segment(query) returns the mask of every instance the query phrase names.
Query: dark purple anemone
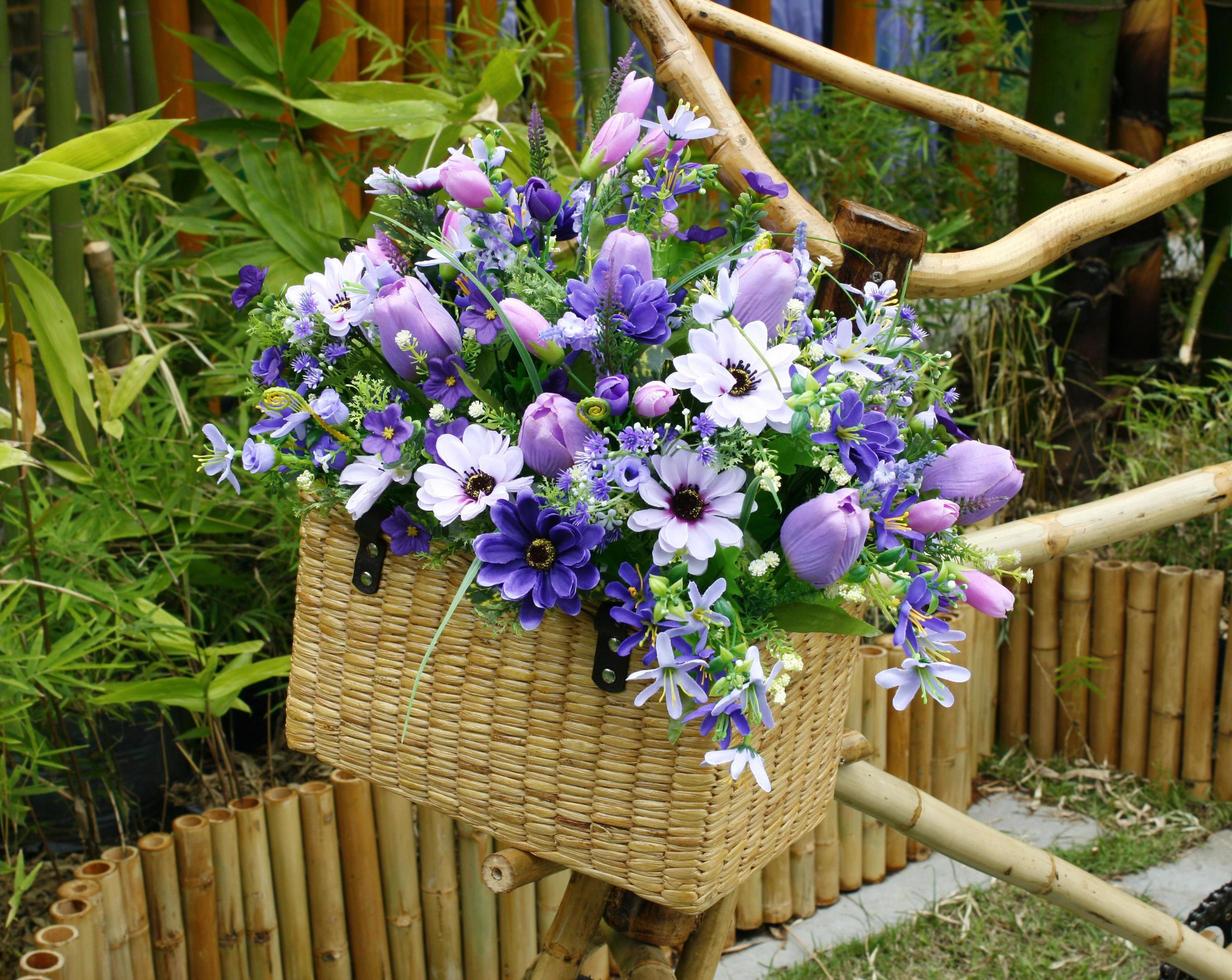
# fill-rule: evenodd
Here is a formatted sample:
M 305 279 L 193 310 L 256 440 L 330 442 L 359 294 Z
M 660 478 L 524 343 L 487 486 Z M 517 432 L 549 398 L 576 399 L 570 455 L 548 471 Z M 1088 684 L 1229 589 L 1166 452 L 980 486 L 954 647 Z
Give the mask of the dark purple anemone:
M 771 197 L 780 198 L 787 197 L 789 189 L 787 182 L 775 182 L 768 174 L 748 169 L 742 169 L 741 173 L 752 190 L 759 194 Z

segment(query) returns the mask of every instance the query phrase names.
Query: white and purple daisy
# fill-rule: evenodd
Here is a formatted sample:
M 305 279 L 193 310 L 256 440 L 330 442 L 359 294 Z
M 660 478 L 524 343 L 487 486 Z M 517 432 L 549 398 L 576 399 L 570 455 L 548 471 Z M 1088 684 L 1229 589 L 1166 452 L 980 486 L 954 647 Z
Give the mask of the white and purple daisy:
M 751 771 L 759 787 L 766 792 L 770 792 L 771 786 L 763 758 L 755 749 L 747 745 L 742 745 L 734 748 L 711 750 L 704 754 L 703 764 L 713 766 L 728 765 L 732 780 L 737 781 L 747 767 Z
M 235 448 L 229 444 L 218 428 L 212 423 L 206 423 L 201 430 L 210 443 L 210 451 L 196 457 L 200 463 L 200 468 L 207 476 L 218 476 L 218 485 L 225 481 L 229 482 L 237 494 L 241 492 L 238 480 L 232 469 L 236 453 Z
M 660 632 L 655 648 L 657 666 L 633 672 L 628 675 L 629 681 L 650 680 L 650 684 L 637 694 L 634 700 L 635 706 L 643 706 L 656 692 L 662 692 L 669 716 L 678 720 L 684 712 L 684 701 L 686 697 L 697 703 L 707 701 L 707 693 L 689 671 L 705 665 L 705 660 L 693 657 L 677 660 L 672 637 Z
M 524 467 L 522 451 L 511 444 L 508 437 L 479 425 L 469 424 L 460 436 L 444 433 L 436 439 L 434 450 L 441 462 L 424 464 L 415 471 L 414 478 L 419 487 L 417 498 L 420 507 L 432 513 L 443 526 L 458 519 L 471 520 L 500 500 L 509 500 L 515 493 L 530 487 L 533 477 L 519 475 Z
M 291 286 L 285 297 L 294 310 L 306 308 L 310 296 L 312 308 L 323 316 L 331 335 L 344 338 L 353 326 L 365 319 L 379 286 L 372 274 L 362 253 L 352 251 L 341 260 L 333 257 L 326 258 L 323 272 L 309 274 L 301 285 Z

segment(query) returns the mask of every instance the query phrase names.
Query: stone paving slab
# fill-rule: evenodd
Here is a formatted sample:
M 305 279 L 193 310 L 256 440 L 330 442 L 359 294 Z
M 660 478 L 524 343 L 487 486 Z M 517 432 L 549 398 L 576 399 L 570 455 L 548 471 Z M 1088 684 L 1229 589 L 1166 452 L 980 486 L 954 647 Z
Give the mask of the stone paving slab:
M 1175 861 L 1153 867 L 1118 880 L 1117 885 L 1132 893 L 1149 898 L 1152 902 L 1178 918 L 1184 919 L 1212 892 L 1232 880 L 1232 830 L 1223 830 L 1214 834 L 1203 844 L 1188 851 Z

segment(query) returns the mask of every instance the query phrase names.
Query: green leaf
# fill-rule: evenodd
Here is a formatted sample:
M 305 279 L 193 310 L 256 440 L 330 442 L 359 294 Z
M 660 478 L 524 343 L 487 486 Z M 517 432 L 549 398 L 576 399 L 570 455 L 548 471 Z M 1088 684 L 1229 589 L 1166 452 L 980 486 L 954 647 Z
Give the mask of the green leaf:
M 37 461 L 23 448 L 10 444 L 0 443 L 0 470 L 24 466 L 38 465 Z
M 337 242 L 322 234 L 316 233 L 305 227 L 301 216 L 294 214 L 286 205 L 269 197 L 253 186 L 244 186 L 245 197 L 252 212 L 261 215 L 260 225 L 287 254 L 304 268 L 310 270 L 318 268 L 322 262 L 322 256 L 332 254 L 337 248 Z
M 225 149 L 236 148 L 243 140 L 264 141 L 276 141 L 282 134 L 284 130 L 278 121 L 266 119 L 247 119 L 229 117 L 220 119 L 202 120 L 183 127 L 181 131 L 205 141 L 218 148 Z
M 446 118 L 440 104 L 423 100 L 359 103 L 345 102 L 329 99 L 293 99 L 288 101 L 295 108 L 325 123 L 347 132 L 361 132 L 384 129 L 393 131 L 405 139 L 416 139 L 433 133 Z
M 242 184 L 230 171 L 209 155 L 198 154 L 198 162 L 208 182 L 230 207 L 255 225 L 260 225 L 250 210 L 245 197 Z
M 273 76 L 279 69 L 279 53 L 270 34 L 258 16 L 234 0 L 204 0 L 205 6 L 215 18 L 228 39 L 237 50 L 262 72 Z
M 205 693 L 197 679 L 184 677 L 109 683 L 105 692 L 95 697 L 93 702 L 99 705 L 143 703 L 153 703 L 168 707 L 179 707 L 199 714 L 205 712 L 206 706 Z
M 97 426 L 93 397 L 84 356 L 73 317 L 55 285 L 43 272 L 17 253 L 9 253 L 9 257 L 25 289 L 15 291 L 37 342 L 39 358 L 64 422 L 82 456 L 86 455 L 78 420 L 78 410 L 92 428 Z
M 77 484 L 91 484 L 94 480 L 94 472 L 87 467 L 77 462 L 64 460 L 46 460 L 42 463 L 51 471 L 62 478 Z
M 305 72 L 311 56 L 321 17 L 321 9 L 320 0 L 307 0 L 299 8 L 289 22 L 283 44 L 285 73 L 292 87 L 306 80 Z
M 211 67 L 228 80 L 234 83 L 261 74 L 261 69 L 234 47 L 226 45 L 189 33 L 183 33 L 173 30 L 169 32 L 187 45 Z
M 327 78 L 332 74 L 344 55 L 348 39 L 345 34 L 340 34 L 330 38 L 316 48 L 308 59 L 303 69 L 303 75 L 305 79 Z
M 515 52 L 509 49 L 500 50 L 490 61 L 480 79 L 478 87 L 480 91 L 489 95 L 502 107 L 515 101 L 522 93 L 522 80 Z
M 153 353 L 139 355 L 133 358 L 125 368 L 115 386 L 110 405 L 109 418 L 119 418 L 132 403 L 147 383 L 166 355 L 171 345 L 165 345 Z
M 806 602 L 794 602 L 781 605 L 772 610 L 771 614 L 783 629 L 792 633 L 807 633 L 814 632 L 861 636 L 873 636 L 879 633 L 877 628 L 849 614 L 839 607 Z
M 233 84 L 196 81 L 193 85 L 199 92 L 235 109 L 240 112 L 276 119 L 283 113 L 284 109 L 280 101 L 266 95 Z
M 345 82 L 323 81 L 314 82 L 315 87 L 328 97 L 336 101 L 365 103 L 376 102 L 429 101 L 448 105 L 457 103 L 456 98 L 444 91 L 423 84 L 382 80 Z
M 136 606 L 142 614 L 148 627 L 146 634 L 154 645 L 163 652 L 170 655 L 195 653 L 197 648 L 190 632 L 182 621 L 161 607 L 147 599 L 139 598 L 136 602 Z
M 290 656 L 281 656 L 250 663 L 234 661 L 218 674 L 209 687 L 209 697 L 212 711 L 219 713 L 214 707 L 216 701 L 233 697 L 249 687 L 267 680 L 288 677 L 290 666 Z

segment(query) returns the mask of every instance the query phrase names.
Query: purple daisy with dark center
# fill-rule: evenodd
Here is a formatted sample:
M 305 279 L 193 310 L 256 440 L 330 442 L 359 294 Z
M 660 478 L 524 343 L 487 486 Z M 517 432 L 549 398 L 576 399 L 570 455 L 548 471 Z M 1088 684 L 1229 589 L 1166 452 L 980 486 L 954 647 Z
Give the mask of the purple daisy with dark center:
M 431 537 L 425 526 L 412 518 L 402 506 L 396 506 L 390 515 L 381 522 L 381 530 L 390 537 L 390 549 L 395 556 L 403 556 L 411 553 L 428 551 L 431 545 Z
M 461 376 L 465 364 L 457 354 L 444 358 L 431 358 L 428 362 L 428 376 L 421 386 L 426 396 L 449 409 L 453 409 L 465 397 L 471 397 L 472 393 Z
M 498 530 L 480 535 L 475 539 L 474 550 L 482 564 L 476 580 L 480 586 L 499 587 L 502 598 L 508 601 L 520 601 L 520 622 L 525 629 L 534 629 L 539 625 L 547 609 L 556 608 L 569 615 L 577 615 L 582 607 L 579 593 L 595 587 L 599 581 L 599 572 L 591 555 L 603 540 L 604 532 L 600 526 L 571 522 L 532 493 L 522 491 L 515 500 L 496 501 L 489 514 Z
M 364 427 L 370 434 L 363 439 L 362 448 L 370 454 L 379 454 L 385 463 L 395 463 L 401 455 L 401 445 L 410 438 L 414 430 L 413 424 L 402 417 L 400 405 L 393 403 L 380 412 L 370 412 L 366 414 L 363 423 Z

